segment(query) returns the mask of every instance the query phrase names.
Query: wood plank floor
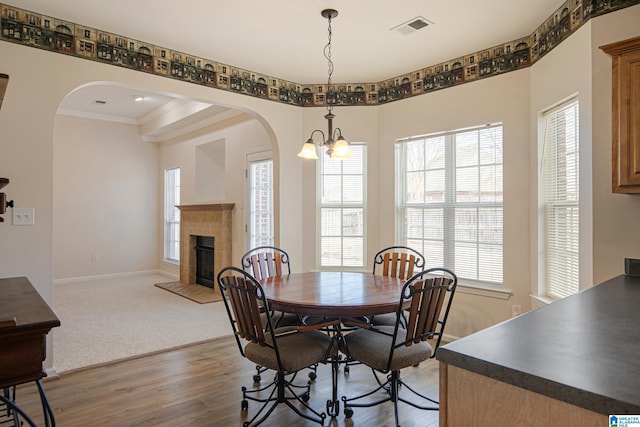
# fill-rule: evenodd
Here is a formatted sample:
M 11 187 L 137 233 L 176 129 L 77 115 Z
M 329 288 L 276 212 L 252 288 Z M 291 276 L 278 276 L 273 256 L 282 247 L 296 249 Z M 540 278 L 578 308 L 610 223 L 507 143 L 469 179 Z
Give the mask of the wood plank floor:
M 44 380 L 43 385 L 52 406 L 58 427 L 143 426 L 239 426 L 258 409 L 258 403 L 250 402 L 248 412 L 240 411 L 241 386 L 252 387 L 252 377 L 255 372 L 254 364 L 241 356 L 232 337 L 225 337 L 204 343 L 98 367 L 62 374 L 58 379 Z M 352 419 L 346 419 L 342 412 L 338 417 L 325 419 L 325 425 L 337 427 L 348 426 L 394 426 L 393 404 L 388 403 L 372 408 L 355 408 Z M 402 376 L 413 386 L 428 396 L 438 397 L 438 365 L 436 360 L 430 360 L 418 366 L 403 370 Z M 352 366 L 347 376 L 340 370 L 338 396 L 349 395 L 370 389 L 375 383 L 370 370 L 362 366 Z M 321 365 L 318 370 L 318 377 L 311 387 L 310 405 L 321 412 L 325 411 L 327 399 L 331 396 L 331 374 L 329 365 Z M 421 411 L 401 403 L 400 410 L 400 422 L 403 427 L 438 427 L 438 411 Z M 32 416 L 38 425 L 42 424 L 42 412 L 35 385 L 27 384 L 17 389 L 17 403 Z M 286 406 L 280 405 L 263 425 L 297 427 L 318 425 L 301 418 Z M 265 372 L 263 383 L 272 377 Z

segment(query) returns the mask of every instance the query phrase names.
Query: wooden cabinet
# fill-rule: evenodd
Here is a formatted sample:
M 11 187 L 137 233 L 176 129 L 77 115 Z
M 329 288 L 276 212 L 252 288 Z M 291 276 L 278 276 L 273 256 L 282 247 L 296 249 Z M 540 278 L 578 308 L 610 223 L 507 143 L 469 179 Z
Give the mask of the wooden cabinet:
M 41 367 L 46 356 L 46 336 L 51 329 L 60 325 L 60 321 L 32 285 L 26 277 L 0 278 L 0 389 L 11 386 L 39 380 L 46 376 Z
M 640 36 L 600 47 L 605 52 L 611 56 L 612 60 L 612 191 L 616 193 L 640 193 Z

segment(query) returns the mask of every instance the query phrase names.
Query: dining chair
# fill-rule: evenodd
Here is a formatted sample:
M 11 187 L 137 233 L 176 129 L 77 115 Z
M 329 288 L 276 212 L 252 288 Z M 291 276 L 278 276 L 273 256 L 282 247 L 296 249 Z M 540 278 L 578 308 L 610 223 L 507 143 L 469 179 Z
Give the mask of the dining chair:
M 414 272 L 423 270 L 425 266 L 425 258 L 421 253 L 407 246 L 392 246 L 381 250 L 374 256 L 373 269 L 373 274 L 376 274 L 403 279 L 407 279 L 413 276 Z M 396 317 L 394 313 L 373 316 L 369 321 L 375 325 L 386 325 L 391 326 L 395 324 Z
M 345 417 L 350 418 L 353 414 L 353 407 L 370 407 L 389 401 L 393 402 L 396 425 L 399 427 L 398 402 L 403 402 L 421 410 L 438 410 L 439 406 L 437 401 L 418 392 L 403 381 L 400 376 L 401 370 L 434 357 L 442 338 L 457 285 L 457 277 L 452 271 L 444 268 L 429 268 L 414 275 L 403 285 L 396 313 L 395 326 L 378 326 L 372 325 L 368 328 L 361 328 L 345 335 L 341 343 L 341 350 L 351 358 L 371 368 L 374 373 L 378 372 L 387 375 L 386 382 L 380 382 L 376 388 L 369 392 L 353 397 L 342 396 Z M 399 395 L 401 387 L 416 396 L 417 402 Z M 403 312 L 408 307 L 406 327 L 401 326 Z M 360 399 L 380 394 L 375 399 L 359 403 Z M 427 342 L 434 340 L 433 344 Z
M 290 257 L 286 251 L 278 247 L 263 245 L 254 248 L 246 252 L 242 257 L 242 268 L 258 280 L 263 280 L 267 278 L 291 273 Z M 274 326 L 278 327 L 291 326 L 296 326 L 302 324 L 302 318 L 295 314 L 272 310 L 270 312 L 272 319 L 275 319 Z M 261 382 L 261 375 L 266 369 L 261 366 L 256 366 L 256 374 L 252 377 L 255 383 Z M 310 380 L 315 380 L 317 375 L 316 370 L 318 366 L 314 366 L 309 374 Z
M 254 363 L 276 372 L 273 380 L 269 385 L 252 390 L 242 387 L 241 410 L 248 411 L 248 401 L 255 401 L 263 404 L 249 421 L 244 422 L 245 427 L 258 425 L 265 421 L 278 404 L 284 404 L 300 416 L 323 426 L 327 414 L 316 411 L 308 405 L 311 380 L 302 385 L 293 383 L 297 374 L 301 369 L 326 361 L 337 354 L 337 346 L 332 338 L 316 329 L 330 326 L 326 325 L 275 327 L 270 316 L 266 316 L 267 328 L 264 327 L 260 308 L 265 307 L 268 311 L 268 305 L 263 288 L 252 275 L 236 267 L 226 267 L 219 272 L 217 280 L 238 347 L 241 355 Z

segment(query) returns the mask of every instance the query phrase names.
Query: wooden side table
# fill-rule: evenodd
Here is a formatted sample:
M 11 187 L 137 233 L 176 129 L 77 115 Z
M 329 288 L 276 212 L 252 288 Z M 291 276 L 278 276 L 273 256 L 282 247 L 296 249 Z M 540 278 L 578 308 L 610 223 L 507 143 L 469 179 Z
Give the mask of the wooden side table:
M 60 321 L 26 277 L 0 278 L 0 400 L 7 408 L 9 415 L 17 421 L 20 415 L 29 425 L 35 426 L 32 420 L 15 404 L 15 386 L 30 382 L 36 382 L 39 391 L 43 406 L 45 425 L 56 426 L 54 417 L 40 380 L 46 376 L 42 366 L 46 356 L 46 336 L 51 329 L 60 325 Z

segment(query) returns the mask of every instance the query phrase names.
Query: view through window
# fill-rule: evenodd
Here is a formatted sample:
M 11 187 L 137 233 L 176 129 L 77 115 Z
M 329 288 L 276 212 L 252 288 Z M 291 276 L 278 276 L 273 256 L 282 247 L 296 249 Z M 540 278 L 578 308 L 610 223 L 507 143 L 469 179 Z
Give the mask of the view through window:
M 320 176 L 319 202 L 320 216 L 320 227 L 319 250 L 321 267 L 361 267 L 365 265 L 365 205 L 366 183 L 366 145 L 350 144 L 352 155 L 348 160 L 332 160 L 324 153 L 319 160 Z
M 396 233 L 398 242 L 418 250 L 425 256 L 427 266 L 442 266 L 452 269 L 461 279 L 502 285 L 503 277 L 503 148 L 502 125 L 498 124 L 401 140 L 396 143 Z
M 542 169 L 543 237 L 541 244 L 544 255 L 541 259 L 543 273 L 539 275 L 543 280 L 542 286 L 544 294 L 552 298 L 562 298 L 578 292 L 579 288 L 579 106 L 576 98 L 544 113 L 541 120 L 543 128 Z
M 271 152 L 262 152 L 249 154 L 247 158 L 248 164 L 248 185 L 249 203 L 250 209 L 248 223 L 248 247 L 253 248 L 265 245 L 274 246 L 274 217 L 273 213 L 274 209 L 273 194 L 273 161 Z
M 164 198 L 164 257 L 166 261 L 178 263 L 180 259 L 180 212 L 177 207 L 180 203 L 180 168 L 165 169 L 164 180 L 165 185 Z

